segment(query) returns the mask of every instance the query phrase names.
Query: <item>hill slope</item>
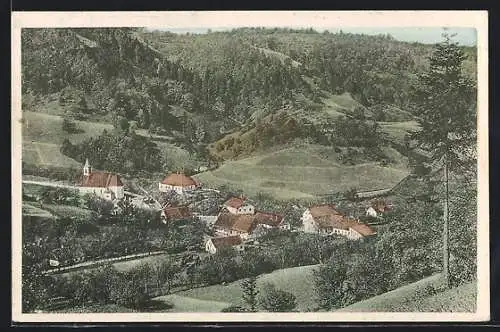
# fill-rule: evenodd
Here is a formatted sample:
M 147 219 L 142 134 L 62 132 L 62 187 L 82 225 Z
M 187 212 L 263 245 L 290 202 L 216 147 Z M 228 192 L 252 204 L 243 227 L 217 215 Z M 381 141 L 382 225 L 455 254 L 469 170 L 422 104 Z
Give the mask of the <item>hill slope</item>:
M 411 312 L 415 311 L 424 312 L 474 312 L 476 305 L 476 294 L 477 286 L 476 282 L 471 282 L 449 290 L 432 292 L 430 290 L 437 288 L 441 285 L 440 275 L 438 274 L 374 297 L 353 304 L 338 310 L 340 312 Z

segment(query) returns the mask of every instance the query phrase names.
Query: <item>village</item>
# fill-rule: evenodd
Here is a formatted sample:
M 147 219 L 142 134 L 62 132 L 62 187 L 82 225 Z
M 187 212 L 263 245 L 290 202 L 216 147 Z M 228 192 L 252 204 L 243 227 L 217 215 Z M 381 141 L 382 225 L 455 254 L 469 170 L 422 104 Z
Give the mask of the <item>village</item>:
M 339 209 L 332 203 L 319 204 L 310 206 L 303 211 L 299 211 L 301 215 L 300 220 L 293 223 L 285 218 L 279 211 L 265 211 L 254 205 L 251 200 L 243 195 L 232 197 L 216 208 L 216 212 L 209 215 L 191 211 L 188 204 L 198 203 L 195 198 L 206 197 L 199 193 L 209 193 L 218 190 L 209 188 L 204 188 L 203 184 L 181 172 L 174 172 L 167 175 L 158 185 L 157 193 L 146 196 L 126 191 L 124 183 L 119 175 L 113 173 L 101 171 L 95 171 L 87 158 L 83 169 L 81 181 L 75 185 L 81 195 L 92 194 L 102 199 L 113 202 L 113 214 L 120 214 L 124 202 L 129 202 L 141 209 L 153 210 L 160 214 L 162 223 L 170 224 L 196 218 L 205 224 L 210 234 L 205 234 L 202 246 L 208 254 L 214 254 L 223 248 L 231 247 L 238 251 L 243 251 L 247 245 L 257 244 L 260 237 L 272 230 L 311 233 L 325 236 L 338 235 L 354 241 L 377 235 L 377 231 L 367 222 L 362 222 L 361 219 L 375 221 L 385 213 L 391 210 L 392 205 L 384 200 L 378 199 L 363 202 L 361 207 L 358 207 L 357 212 Z M 162 203 L 156 197 L 176 195 L 176 200 L 164 199 Z

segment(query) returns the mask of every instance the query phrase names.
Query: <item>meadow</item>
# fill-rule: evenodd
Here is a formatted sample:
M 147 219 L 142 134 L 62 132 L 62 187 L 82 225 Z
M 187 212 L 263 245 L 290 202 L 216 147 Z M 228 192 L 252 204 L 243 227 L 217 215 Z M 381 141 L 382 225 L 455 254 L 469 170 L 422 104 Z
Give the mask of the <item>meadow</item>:
M 114 129 L 113 125 L 104 122 L 74 121 L 81 132 L 73 134 L 62 131 L 62 118 L 57 110 L 49 112 L 49 109 L 43 109 L 44 112 L 23 111 L 23 124 L 22 128 L 23 146 L 22 161 L 28 164 L 42 166 L 48 166 L 72 168 L 79 168 L 83 166 L 75 160 L 64 155 L 60 151 L 60 147 L 64 139 L 68 139 L 74 144 L 80 143 L 87 139 L 101 135 L 104 130 L 111 131 Z M 157 135 L 152 135 L 153 139 L 163 154 L 168 156 L 167 160 L 170 167 L 174 169 L 180 169 L 183 167 L 195 168 L 199 166 L 199 162 L 186 150 L 166 141 L 168 137 Z M 146 130 L 137 130 L 137 134 L 150 137 Z
M 259 156 L 227 162 L 218 169 L 198 174 L 194 177 L 205 184 L 217 187 L 222 185 L 241 188 L 249 195 L 255 195 L 260 192 L 267 193 L 283 200 L 309 198 L 334 192 L 343 192 L 352 188 L 356 188 L 360 190 L 371 190 L 387 188 L 391 187 L 407 175 L 408 171 L 400 165 L 381 166 L 377 163 L 366 163 L 354 165 L 342 165 L 336 161 L 333 152 L 311 147 L 286 149 Z
M 172 312 L 184 312 L 195 311 L 200 312 L 219 311 L 231 305 L 243 305 L 242 301 L 241 280 L 224 285 L 216 285 L 188 290 L 169 295 L 159 297 L 152 300 L 160 300 L 169 302 L 174 305 Z M 268 282 L 275 284 L 277 288 L 291 292 L 297 297 L 297 310 L 304 311 L 314 308 L 316 304 L 314 297 L 312 272 L 318 265 L 310 265 L 290 268 L 273 271 L 272 273 L 260 275 L 257 281 L 258 287 L 263 287 L 261 286 Z
M 439 290 L 442 281 L 440 273 L 423 279 L 416 282 L 353 304 L 336 311 L 345 312 L 475 312 L 476 300 L 477 284 L 475 281 L 461 285 L 457 287 L 442 291 Z M 429 290 L 432 289 L 436 289 L 435 293 Z

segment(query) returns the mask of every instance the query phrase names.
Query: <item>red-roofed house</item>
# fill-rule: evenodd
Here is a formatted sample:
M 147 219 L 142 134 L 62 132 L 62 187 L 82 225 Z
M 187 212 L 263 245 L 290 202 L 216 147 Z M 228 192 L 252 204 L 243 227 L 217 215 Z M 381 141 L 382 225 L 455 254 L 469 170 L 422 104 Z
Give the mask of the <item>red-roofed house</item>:
M 254 206 L 246 202 L 246 198 L 242 197 L 233 197 L 224 203 L 224 206 L 230 213 L 235 214 L 254 214 L 255 210 Z
M 220 213 L 214 225 L 214 229 L 217 235 L 222 236 L 232 236 L 237 235 L 245 240 L 249 238 L 257 225 L 254 215 L 240 215 L 228 213 Z
M 194 190 L 200 186 L 200 185 L 196 180 L 191 177 L 187 176 L 183 173 L 177 172 L 179 173 L 172 173 L 165 177 L 164 180 L 159 183 L 159 191 L 164 192 L 175 191 L 180 194 Z
M 189 210 L 187 206 L 175 206 L 173 207 L 166 207 L 162 210 L 161 214 L 161 218 L 165 224 L 168 220 L 169 221 L 183 220 L 191 217 L 192 215 Z
M 119 176 L 115 174 L 107 172 L 97 172 L 93 171 L 88 159 L 87 159 L 83 169 L 83 174 L 78 186 L 81 194 L 93 193 L 100 197 L 110 200 L 121 200 L 124 196 L 124 186 Z
M 254 214 L 257 224 L 258 224 L 267 229 L 274 228 L 287 229 L 289 225 L 284 224 L 284 218 L 282 215 L 270 212 L 256 211 L 255 216 Z
M 305 211 L 302 218 L 304 232 L 309 233 L 317 233 L 325 235 L 330 235 L 335 234 L 344 236 L 351 240 L 355 240 L 376 234 L 376 233 L 370 226 L 360 223 L 357 219 L 346 217 L 339 212 L 333 205 L 321 205 L 312 207 Z
M 243 245 L 242 240 L 239 236 L 228 236 L 226 237 L 217 237 L 211 238 L 206 242 L 205 246 L 205 250 L 211 254 L 215 254 L 219 250 L 226 247 L 233 247 L 237 250 L 242 250 L 244 249 Z

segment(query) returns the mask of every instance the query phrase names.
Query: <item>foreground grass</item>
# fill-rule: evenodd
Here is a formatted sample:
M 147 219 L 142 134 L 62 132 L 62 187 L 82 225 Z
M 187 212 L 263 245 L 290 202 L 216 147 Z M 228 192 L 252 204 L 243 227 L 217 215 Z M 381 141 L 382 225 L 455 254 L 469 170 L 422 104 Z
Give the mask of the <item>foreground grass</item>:
M 353 304 L 336 311 L 345 312 L 416 312 L 471 312 L 475 311 L 476 295 L 476 282 L 469 283 L 446 291 L 439 291 L 435 295 L 429 291 L 432 289 L 439 289 L 442 281 L 440 273 L 408 285 L 404 286 L 380 295 Z
M 219 311 L 231 305 L 243 305 L 240 280 L 226 285 L 216 285 L 188 290 L 174 294 L 155 298 L 171 302 L 174 306 L 172 310 L 179 312 L 190 312 Z M 257 282 L 258 286 L 262 287 L 264 283 L 269 282 L 273 283 L 279 288 L 291 292 L 296 296 L 298 304 L 297 309 L 303 311 L 314 308 L 316 304 L 314 297 L 312 272 L 318 265 L 311 265 L 278 270 L 268 274 L 264 274 L 260 276 Z

